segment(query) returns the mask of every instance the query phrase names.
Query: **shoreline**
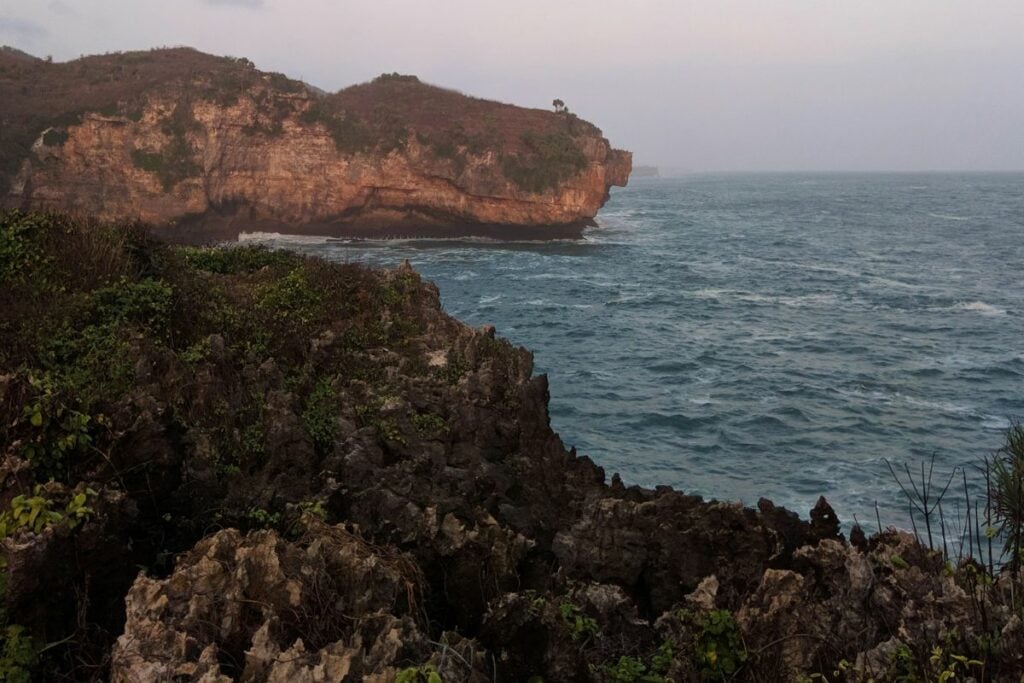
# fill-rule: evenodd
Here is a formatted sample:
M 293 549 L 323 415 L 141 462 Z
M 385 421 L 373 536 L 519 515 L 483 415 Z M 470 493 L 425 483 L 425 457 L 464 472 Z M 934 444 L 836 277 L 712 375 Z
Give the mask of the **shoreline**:
M 209 246 L 240 241 L 241 235 L 258 233 L 359 241 L 458 239 L 480 238 L 502 242 L 532 241 L 543 242 L 582 239 L 586 229 L 598 226 L 593 219 L 564 225 L 534 225 L 457 223 L 435 224 L 411 221 L 382 224 L 361 224 L 330 222 L 318 222 L 297 225 L 268 220 L 249 220 L 225 217 L 204 217 L 194 221 L 183 221 L 177 224 L 146 225 L 147 232 L 161 241 L 184 246 Z

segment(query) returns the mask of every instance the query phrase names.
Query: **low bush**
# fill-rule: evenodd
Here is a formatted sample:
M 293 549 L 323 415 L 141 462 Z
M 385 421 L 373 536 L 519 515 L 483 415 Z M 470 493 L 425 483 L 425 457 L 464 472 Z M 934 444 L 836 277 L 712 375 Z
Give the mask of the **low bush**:
M 502 169 L 506 177 L 521 189 L 529 192 L 540 193 L 554 189 L 563 181 L 581 172 L 586 166 L 587 160 L 572 136 L 562 130 L 543 134 L 528 132 L 523 134 L 522 142 L 527 151 L 525 154 L 508 154 L 501 157 Z

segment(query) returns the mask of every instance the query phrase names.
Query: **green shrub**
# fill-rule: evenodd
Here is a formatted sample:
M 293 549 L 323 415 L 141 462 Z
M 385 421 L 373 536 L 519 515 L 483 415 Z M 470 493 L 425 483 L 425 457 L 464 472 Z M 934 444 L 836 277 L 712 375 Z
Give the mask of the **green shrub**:
M 406 668 L 398 672 L 395 679 L 395 683 L 443 683 L 443 680 L 433 663 L 420 666 Z
M 37 534 L 41 533 L 45 528 L 64 522 L 68 528 L 73 529 L 88 520 L 94 512 L 87 504 L 89 498 L 97 495 L 96 491 L 89 489 L 77 494 L 68 502 L 63 513 L 53 509 L 54 501 L 42 495 L 42 486 L 36 485 L 31 496 L 19 495 L 12 499 L 9 510 L 0 513 L 0 538 L 4 538 L 20 530 L 25 530 Z
M 313 124 L 318 123 L 323 126 L 331 137 L 338 151 L 347 154 L 356 154 L 367 151 L 376 147 L 377 140 L 373 130 L 355 113 L 343 110 L 337 111 L 332 111 L 319 104 L 314 104 L 303 114 L 302 118 L 305 122 Z
M 96 419 L 67 405 L 56 389 L 53 381 L 48 377 L 38 378 L 30 377 L 29 382 L 36 395 L 22 407 L 22 415 L 16 424 L 22 435 L 19 453 L 31 462 L 34 468 L 41 474 L 48 477 L 60 477 L 73 457 L 80 456 L 90 448 L 94 440 L 93 431 L 102 426 L 106 419 L 101 416 Z
M 322 314 L 324 297 L 323 293 L 312 284 L 304 268 L 296 267 L 285 276 L 259 288 L 256 295 L 259 308 L 269 314 L 306 325 L 310 324 Z
M 438 369 L 437 372 L 448 384 L 453 385 L 457 384 L 460 380 L 471 368 L 467 360 L 464 355 L 454 350 L 448 350 L 446 364 Z
M 134 384 L 135 375 L 132 360 L 132 333 L 129 325 L 119 321 L 107 321 L 81 326 L 68 319 L 55 332 L 42 349 L 41 364 L 61 391 L 76 398 L 79 410 L 87 413 L 97 406 L 120 397 L 129 391 Z
M 674 649 L 671 641 L 665 641 L 651 657 L 649 665 L 644 663 L 643 659 L 635 656 L 622 656 L 613 664 L 599 667 L 600 672 L 604 674 L 605 679 L 614 683 L 665 683 L 664 674 L 667 674 L 672 664 L 674 655 Z
M 148 152 L 140 150 L 132 150 L 131 157 L 133 164 L 140 169 L 157 175 L 165 192 L 171 190 L 176 185 L 187 178 L 199 175 L 203 169 L 193 159 L 193 152 L 185 137 L 175 137 L 159 152 Z
M 577 606 L 567 601 L 563 601 L 559 607 L 561 616 L 574 640 L 589 641 L 598 636 L 600 632 L 598 624 L 594 618 L 584 615 L 581 609 Z
M 170 137 L 175 138 L 184 138 L 188 132 L 198 130 L 200 126 L 193 116 L 191 103 L 186 97 L 177 102 L 173 110 L 163 121 L 161 127 L 163 132 Z
M 441 417 L 437 415 L 426 413 L 415 413 L 412 418 L 413 425 L 417 431 L 423 436 L 436 436 L 447 432 L 448 428 L 447 422 Z
M 246 512 L 246 520 L 255 528 L 274 528 L 281 522 L 281 512 L 272 513 L 262 508 L 252 506 Z
M 81 410 L 88 413 L 98 404 L 122 395 L 132 388 L 134 380 L 134 365 L 131 359 L 132 339 L 142 331 L 153 341 L 168 339 L 174 303 L 174 290 L 166 281 L 150 278 L 135 281 L 123 278 L 113 284 L 74 298 L 78 305 L 71 308 L 67 318 L 57 326 L 42 347 L 41 362 L 56 387 L 77 398 Z
M 506 177 L 521 189 L 530 192 L 539 193 L 554 189 L 563 181 L 581 172 L 586 166 L 587 160 L 571 135 L 563 131 L 540 134 L 529 131 L 522 135 L 523 144 L 527 150 L 527 154 L 516 154 L 502 156 L 502 170 Z
M 748 656 L 741 634 L 732 613 L 726 610 L 715 610 L 699 616 L 696 621 L 701 630 L 697 637 L 697 655 L 702 679 L 709 681 L 726 681 L 731 679 L 747 660 Z
M 29 683 L 33 680 L 32 672 L 38 662 L 38 650 L 33 640 L 24 627 L 17 625 L 11 625 L 4 628 L 2 636 L 3 643 L 0 647 L 0 680 L 9 683 Z
M 384 73 L 372 80 L 373 84 L 392 83 L 420 84 L 421 82 L 417 76 L 401 74 L 397 72 L 390 73 Z
M 254 272 L 266 267 L 295 267 L 300 259 L 292 252 L 281 250 L 271 250 L 263 246 L 231 246 L 229 247 L 181 247 L 179 252 L 189 266 L 202 271 L 225 275 L 229 275 Z
M 25 214 L 18 211 L 4 213 L 0 226 L 0 285 L 15 281 L 38 281 L 46 265 L 52 261 L 52 255 L 48 254 L 40 239 L 43 233 L 51 227 L 51 222 L 47 216 L 36 214 Z
M 134 281 L 122 277 L 116 284 L 94 291 L 92 298 L 95 315 L 100 323 L 125 322 L 134 324 L 159 337 L 166 337 L 169 331 L 170 318 L 173 306 L 174 291 L 171 285 L 162 280 L 151 278 Z
M 163 121 L 162 130 L 169 138 L 168 143 L 157 152 L 134 149 L 130 154 L 132 162 L 137 168 L 157 175 L 165 192 L 169 191 L 180 182 L 187 178 L 199 175 L 203 169 L 194 161 L 194 153 L 187 138 L 188 132 L 198 129 L 198 124 L 192 116 L 191 105 L 183 100 L 177 104 L 171 114 Z
M 1004 553 L 1009 556 L 1012 570 L 1016 572 L 1020 566 L 1024 547 L 1024 425 L 1016 423 L 1007 430 L 1003 447 L 987 460 L 986 465 L 991 474 L 991 502 L 995 515 L 999 536 L 1004 539 Z
M 339 410 L 338 398 L 328 379 L 322 379 L 315 386 L 306 400 L 302 416 L 304 427 L 317 449 L 321 452 L 327 452 L 332 449 L 337 432 L 337 417 Z

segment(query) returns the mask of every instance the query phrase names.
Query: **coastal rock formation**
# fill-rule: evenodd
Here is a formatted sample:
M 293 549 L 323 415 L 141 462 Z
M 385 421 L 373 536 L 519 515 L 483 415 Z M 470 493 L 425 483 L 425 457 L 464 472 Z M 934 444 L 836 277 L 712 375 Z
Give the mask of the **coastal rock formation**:
M 609 197 L 610 186 L 627 184 L 632 155 L 612 148 L 599 129 L 567 112 L 549 112 L 484 101 L 425 84 L 414 77 L 394 74 L 329 95 L 280 75 L 260 72 L 245 60 L 221 59 L 182 49 L 86 58 L 58 65 L 0 54 L 0 97 L 8 139 L 1 166 L 3 202 L 10 206 L 70 211 L 106 219 L 137 219 L 161 228 L 164 235 L 184 239 L 226 235 L 244 228 L 383 236 L 444 234 L 454 231 L 481 232 L 498 236 L 560 236 L 586 226 Z
M 956 567 L 906 534 L 889 530 L 848 544 L 827 501 L 820 499 L 807 521 L 762 499 L 755 510 L 670 490 L 629 487 L 565 445 L 549 427 L 547 378 L 534 375 L 531 353 L 497 337 L 493 327 L 470 328 L 443 313 L 437 289 L 408 267 L 383 271 L 245 247 L 218 250 L 160 245 L 135 230 L 14 212 L 0 214 L 0 550 L 4 559 L 0 672 L 51 680 L 178 681 L 474 681 L 497 680 L 598 681 L 931 680 L 940 679 L 1017 680 L 1024 671 L 1024 627 L 1019 616 L 1020 574 L 996 574 L 968 561 Z

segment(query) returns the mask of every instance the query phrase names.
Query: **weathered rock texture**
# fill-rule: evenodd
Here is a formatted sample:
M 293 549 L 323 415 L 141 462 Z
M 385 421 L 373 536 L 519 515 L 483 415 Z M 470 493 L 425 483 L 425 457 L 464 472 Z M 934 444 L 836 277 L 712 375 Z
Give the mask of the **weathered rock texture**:
M 247 228 L 346 234 L 440 234 L 453 231 L 486 232 L 499 236 L 558 236 L 587 224 L 609 197 L 609 187 L 626 184 L 631 168 L 630 153 L 612 149 L 598 129 L 570 114 L 526 109 L 474 99 L 395 74 L 329 96 L 275 74 L 263 74 L 244 61 L 220 60 L 182 49 L 91 58 L 55 65 L 0 56 L 0 99 L 8 110 L 3 116 L 22 134 L 23 157 L 8 159 L 6 205 L 70 211 L 107 219 L 136 219 L 165 228 L 162 234 L 193 239 Z M 17 156 L 14 143 L 4 154 Z
M 53 218 L 1 214 L 0 311 L 0 517 L 8 527 L 0 545 L 6 565 L 1 628 L 20 628 L 46 647 L 36 676 L 42 680 L 189 681 L 426 681 L 435 671 L 448 681 L 775 681 L 821 674 L 831 681 L 937 680 L 952 669 L 959 679 L 1020 680 L 1024 631 L 1019 615 L 1020 577 L 992 576 L 970 562 L 955 568 L 904 534 L 888 532 L 847 545 L 831 509 L 821 499 L 807 522 L 763 499 L 756 510 L 661 489 L 628 487 L 564 445 L 549 426 L 547 378 L 534 375 L 531 354 L 496 337 L 493 328 L 471 329 L 442 313 L 437 289 L 406 267 L 382 272 L 255 249 L 210 250 L 158 246 L 129 231 Z M 50 513 L 38 527 L 13 521 L 19 494 Z M 90 508 L 70 524 L 77 495 Z

